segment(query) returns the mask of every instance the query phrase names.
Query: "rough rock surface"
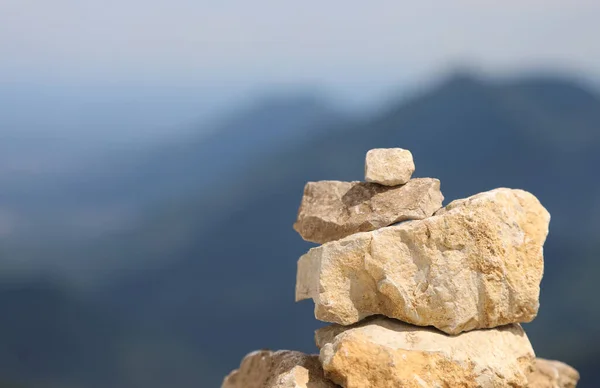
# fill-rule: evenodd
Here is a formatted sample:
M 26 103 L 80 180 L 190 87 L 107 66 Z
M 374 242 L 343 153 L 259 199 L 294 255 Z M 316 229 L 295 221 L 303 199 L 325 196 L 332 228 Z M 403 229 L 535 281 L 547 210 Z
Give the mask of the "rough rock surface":
M 325 378 L 317 355 L 308 355 L 293 351 L 275 351 L 262 350 L 250 353 L 243 360 L 239 369 L 232 372 L 225 378 L 221 388 L 336 388 L 335 384 Z
M 367 152 L 365 163 L 365 181 L 372 182 L 387 186 L 394 186 L 404 184 L 409 181 L 415 169 L 412 153 L 407 150 L 399 148 L 391 148 L 387 149 L 373 149 Z
M 380 314 L 421 326 L 431 325 L 451 334 L 519 322 L 529 322 L 536 316 L 539 305 L 539 287 L 543 272 L 543 244 L 548 232 L 550 215 L 533 195 L 525 191 L 502 188 L 478 194 L 469 198 L 455 201 L 426 220 L 411 221 L 370 232 L 360 233 L 312 249 L 299 259 L 296 289 L 296 301 L 311 298 L 315 301 L 315 315 L 318 320 L 349 325 L 371 315 Z
M 320 357 L 326 377 L 346 388 L 378 387 L 383 388 L 408 387 L 412 388 L 435 387 L 492 388 L 509 387 L 514 388 L 527 386 L 527 375 L 531 369 L 535 355 L 526 334 L 518 324 L 509 325 L 494 329 L 472 331 L 455 336 L 449 336 L 432 328 L 422 328 L 384 317 L 373 317 L 351 327 L 335 325 L 320 329 L 316 333 L 317 346 L 321 349 Z
M 374 230 L 400 221 L 422 219 L 430 216 L 442 206 L 443 196 L 440 190 L 440 181 L 436 179 L 425 178 L 411 180 L 403 186 L 389 187 L 371 183 L 330 181 L 310 182 L 306 184 L 303 197 L 294 228 L 305 240 L 320 243 L 337 240 L 355 233 Z
M 573 368 L 568 365 L 558 361 L 553 361 L 539 358 L 535 360 L 533 372 L 528 375 L 529 388 L 575 388 L 580 377 L 578 372 Z

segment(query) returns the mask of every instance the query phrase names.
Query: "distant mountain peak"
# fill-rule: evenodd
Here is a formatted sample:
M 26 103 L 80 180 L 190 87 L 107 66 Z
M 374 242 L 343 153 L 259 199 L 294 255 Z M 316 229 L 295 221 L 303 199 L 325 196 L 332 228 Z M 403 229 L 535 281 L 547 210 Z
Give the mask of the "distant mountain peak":
M 435 84 L 431 93 L 436 94 L 440 93 L 444 94 L 450 92 L 455 93 L 459 90 L 461 94 L 465 92 L 483 91 L 490 88 L 493 84 L 489 79 L 476 72 L 465 69 L 458 69 L 440 78 L 437 84 Z
M 479 75 L 475 72 L 471 71 L 467 69 L 456 69 L 442 78 L 441 85 L 451 86 L 454 85 L 480 85 L 485 84 L 484 78 Z

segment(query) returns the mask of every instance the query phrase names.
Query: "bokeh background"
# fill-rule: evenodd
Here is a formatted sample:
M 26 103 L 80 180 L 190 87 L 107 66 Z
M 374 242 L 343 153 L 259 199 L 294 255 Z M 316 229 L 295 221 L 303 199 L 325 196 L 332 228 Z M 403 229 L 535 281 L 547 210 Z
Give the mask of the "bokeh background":
M 294 303 L 295 268 L 298 257 L 311 247 L 291 229 L 306 180 L 362 180 L 365 152 L 373 147 L 400 147 L 412 150 L 417 167 L 415 176 L 440 178 L 446 202 L 498 187 L 524 188 L 535 194 L 552 214 L 539 317 L 525 327 L 539 356 L 568 362 L 582 373 L 581 387 L 600 387 L 600 305 L 597 291 L 600 249 L 600 3 L 595 0 L 445 1 L 360 1 L 188 0 L 0 0 L 0 378 L 2 387 L 120 388 L 217 387 L 247 352 L 262 348 L 314 351 L 313 330 L 323 325 L 313 319 L 312 302 Z

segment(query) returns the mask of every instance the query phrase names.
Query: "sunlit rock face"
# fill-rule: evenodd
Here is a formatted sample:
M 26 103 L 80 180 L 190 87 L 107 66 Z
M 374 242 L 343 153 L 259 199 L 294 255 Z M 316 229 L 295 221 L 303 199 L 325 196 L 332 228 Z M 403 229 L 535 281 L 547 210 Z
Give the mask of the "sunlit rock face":
M 421 326 L 433 326 L 449 334 L 454 334 L 475 329 L 490 328 L 512 323 L 529 322 L 536 316 L 539 305 L 540 284 L 543 273 L 543 245 L 548 232 L 550 215 L 533 195 L 525 191 L 501 188 L 455 201 L 428 219 L 407 222 L 369 232 L 355 234 L 312 249 L 298 260 L 296 300 L 312 298 L 315 304 L 315 315 L 318 320 L 346 325 L 351 324 L 371 315 L 379 314 Z
M 535 356 L 528 338 L 518 324 L 508 325 L 493 329 L 471 331 L 455 336 L 450 336 L 432 328 L 418 327 L 384 317 L 375 317 L 349 327 L 335 325 L 319 329 L 315 335 L 326 377 L 346 388 L 376 387 L 381 388 L 410 387 L 457 387 L 474 388 L 527 387 L 527 374 L 532 367 Z

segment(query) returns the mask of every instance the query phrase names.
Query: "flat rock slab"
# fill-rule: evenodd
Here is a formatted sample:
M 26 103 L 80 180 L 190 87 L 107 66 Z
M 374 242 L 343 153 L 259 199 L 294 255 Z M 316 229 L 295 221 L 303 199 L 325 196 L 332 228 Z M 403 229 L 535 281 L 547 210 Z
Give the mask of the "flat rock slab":
M 262 350 L 250 353 L 243 360 L 239 369 L 233 371 L 226 377 L 221 387 L 226 388 L 334 388 L 338 386 L 326 379 L 317 356 L 293 351 L 275 351 Z
M 382 186 L 377 184 L 361 182 L 351 182 L 329 181 L 310 182 L 306 184 L 294 229 L 306 240 L 320 244 L 340 239 L 356 233 L 375 230 L 401 221 L 423 219 L 429 217 L 442 206 L 443 196 L 440 190 L 440 181 L 432 178 L 411 179 L 405 185 L 393 187 Z
M 365 163 L 365 181 L 388 186 L 394 186 L 404 184 L 408 182 L 415 170 L 415 166 L 411 152 L 407 150 L 399 148 L 390 148 L 386 149 L 373 149 L 367 152 Z
M 532 372 L 528 375 L 529 388 L 575 388 L 579 380 L 580 376 L 576 370 L 568 365 L 559 361 L 555 361 L 537 358 Z
M 356 234 L 312 249 L 299 259 L 296 288 L 296 301 L 311 298 L 315 301 L 315 316 L 319 320 L 347 325 L 357 322 L 370 315 L 380 314 L 420 326 L 433 326 L 447 333 L 454 334 L 475 329 L 490 328 L 512 323 L 531 321 L 538 312 L 540 284 L 543 273 L 543 247 L 548 231 L 550 215 L 533 195 L 525 191 L 502 188 L 478 194 L 469 198 L 455 201 L 428 219 L 411 221 L 370 232 Z
M 492 388 L 509 387 L 513 388 L 527 387 L 527 375 L 531 369 L 535 355 L 526 334 L 518 324 L 509 325 L 494 329 L 472 331 L 455 336 L 449 336 L 432 328 L 422 328 L 384 317 L 374 317 L 349 327 L 335 325 L 317 330 L 315 336 L 325 376 L 345 388 L 389 388 L 408 387 L 412 388 L 435 387 Z

